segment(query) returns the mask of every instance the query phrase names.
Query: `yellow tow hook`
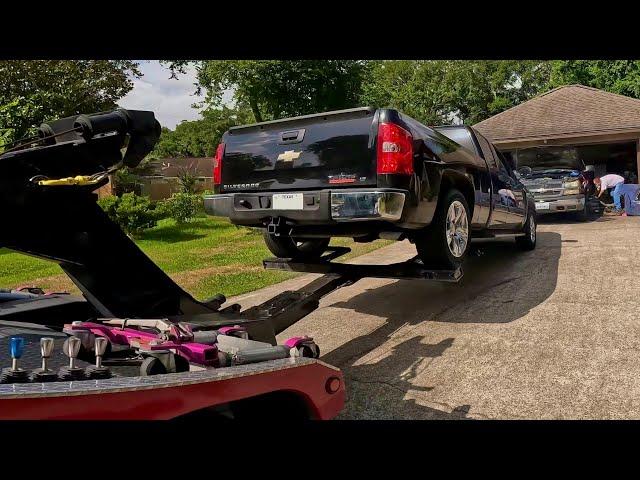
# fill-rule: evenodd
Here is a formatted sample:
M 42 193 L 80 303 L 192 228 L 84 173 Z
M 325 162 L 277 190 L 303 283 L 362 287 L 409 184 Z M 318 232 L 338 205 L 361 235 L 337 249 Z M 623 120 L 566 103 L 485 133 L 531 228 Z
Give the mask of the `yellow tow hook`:
M 76 185 L 80 186 L 97 184 L 102 180 L 104 176 L 102 175 L 83 176 L 79 175 L 80 176 L 62 178 L 58 179 L 46 179 L 38 180 L 36 184 L 43 186 L 65 186 Z

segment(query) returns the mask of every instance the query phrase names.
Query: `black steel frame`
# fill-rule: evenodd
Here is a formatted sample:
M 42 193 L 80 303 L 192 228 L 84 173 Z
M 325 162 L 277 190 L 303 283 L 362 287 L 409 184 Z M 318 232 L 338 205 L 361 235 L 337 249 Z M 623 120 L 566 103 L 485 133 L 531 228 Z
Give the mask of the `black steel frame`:
M 304 263 L 279 259 L 264 260 L 265 268 L 325 274 L 297 290 L 284 292 L 259 305 L 241 311 L 239 304 L 220 309 L 219 302 L 199 302 L 186 292 L 144 254 L 130 238 L 114 223 L 97 204 L 97 196 L 94 192 L 100 185 L 41 186 L 32 180 L 35 173 L 51 178 L 95 173 L 118 165 L 122 160 L 122 140 L 125 134 L 132 136 L 129 145 L 145 145 L 134 152 L 140 156 L 155 143 L 153 136 L 138 138 L 134 114 L 129 124 L 105 124 L 105 128 L 119 128 L 117 136 L 100 136 L 80 135 L 62 142 L 0 155 L 0 202 L 3 224 L 0 230 L 0 246 L 56 262 L 78 287 L 92 308 L 81 311 L 84 318 L 69 318 L 64 314 L 51 315 L 54 305 L 60 305 L 60 298 L 42 299 L 34 309 L 34 302 L 24 308 L 29 322 L 56 327 L 74 320 L 87 320 L 86 316 L 130 318 L 168 318 L 173 321 L 187 323 L 196 328 L 209 329 L 238 324 L 246 326 L 252 338 L 276 345 L 276 335 L 317 308 L 322 297 L 335 290 L 365 277 L 407 278 L 456 282 L 462 277 L 462 271 L 429 271 L 416 259 L 390 265 L 355 265 L 330 262 L 350 250 L 335 248 L 316 262 Z M 19 318 L 20 305 L 12 301 L 11 312 L 14 318 Z M 0 319 L 8 318 L 9 312 L 0 305 Z M 104 121 L 113 119 L 107 115 L 98 118 Z M 72 119 L 59 128 L 68 127 Z

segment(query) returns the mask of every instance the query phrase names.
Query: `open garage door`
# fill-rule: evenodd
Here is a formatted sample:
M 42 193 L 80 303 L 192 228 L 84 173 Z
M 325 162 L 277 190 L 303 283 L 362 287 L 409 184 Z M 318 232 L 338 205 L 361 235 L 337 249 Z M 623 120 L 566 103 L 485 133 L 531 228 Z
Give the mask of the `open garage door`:
M 600 176 L 610 173 L 615 173 L 625 177 L 627 183 L 637 183 L 638 176 L 637 163 L 636 142 L 604 144 L 581 146 L 576 147 L 578 154 L 583 160 L 586 165 L 594 165 L 596 176 Z
M 595 176 L 601 176 L 611 172 L 624 176 L 627 183 L 638 183 L 637 150 L 637 142 L 625 142 L 598 144 L 541 146 L 505 151 L 505 156 L 518 168 L 524 165 L 532 166 L 537 165 L 549 167 L 560 167 L 580 170 L 589 165 L 594 165 Z

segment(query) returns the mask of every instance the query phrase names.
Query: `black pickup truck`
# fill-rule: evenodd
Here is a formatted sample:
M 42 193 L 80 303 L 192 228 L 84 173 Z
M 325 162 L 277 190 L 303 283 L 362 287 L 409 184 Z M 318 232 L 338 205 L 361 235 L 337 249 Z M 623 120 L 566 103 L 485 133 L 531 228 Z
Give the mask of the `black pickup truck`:
M 467 254 L 472 237 L 514 236 L 518 245 L 525 249 L 534 249 L 536 241 L 536 224 L 533 198 L 492 145 L 476 131 L 466 126 L 427 127 L 394 109 L 377 109 L 365 107 L 310 115 L 231 128 L 224 135 L 214 158 L 214 195 L 205 196 L 205 210 L 211 215 L 228 217 L 233 224 L 263 228 L 266 244 L 274 255 L 284 258 L 313 259 L 325 251 L 331 237 L 344 236 L 363 242 L 384 238 L 397 240 L 408 239 L 415 244 L 419 255 L 426 266 L 441 269 L 457 268 Z

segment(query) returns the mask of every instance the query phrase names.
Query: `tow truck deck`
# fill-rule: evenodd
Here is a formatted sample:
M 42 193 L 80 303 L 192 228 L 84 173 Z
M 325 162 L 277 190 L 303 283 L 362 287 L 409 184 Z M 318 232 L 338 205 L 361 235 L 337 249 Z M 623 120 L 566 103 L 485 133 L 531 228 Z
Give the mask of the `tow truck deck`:
M 40 361 L 37 343 L 43 336 L 54 338 L 50 368 L 57 368 L 67 360 L 59 350 L 71 323 L 109 319 L 160 319 L 193 332 L 217 333 L 229 328 L 239 328 L 247 332 L 248 342 L 277 346 L 276 336 L 317 308 L 322 297 L 367 276 L 457 282 L 462 276 L 462 271 L 429 271 L 416 259 L 392 265 L 359 265 L 332 262 L 349 250 L 335 247 L 316 262 L 304 263 L 281 259 L 265 259 L 264 268 L 324 274 L 298 290 L 283 292 L 263 303 L 243 310 L 239 304 L 228 304 L 221 293 L 202 303 L 183 290 L 143 253 L 97 205 L 94 191 L 107 182 L 107 173 L 123 164 L 133 166 L 154 146 L 160 131 L 152 112 L 121 111 L 63 119 L 41 128 L 44 145 L 28 146 L 0 156 L 0 202 L 5 206 L 4 222 L 7 227 L 0 232 L 0 247 L 55 261 L 83 293 L 83 298 L 62 295 L 32 296 L 0 303 L 0 364 L 9 365 L 16 360 L 13 343 L 10 352 L 3 337 L 23 337 L 25 352 L 19 368 L 35 369 Z M 313 418 L 326 419 L 336 417 L 344 403 L 345 389 L 341 371 L 315 358 L 293 356 L 240 365 L 205 367 L 190 364 L 188 371 L 140 377 L 130 360 L 112 365 L 113 377 L 108 379 L 0 384 L 0 419 L 168 419 L 196 413 L 231 411 L 232 417 L 275 417 L 296 411 Z M 79 172 L 87 173 L 76 182 L 59 178 Z M 123 159 L 120 150 L 127 135 L 128 147 Z M 90 364 L 79 359 L 73 368 L 80 369 Z

